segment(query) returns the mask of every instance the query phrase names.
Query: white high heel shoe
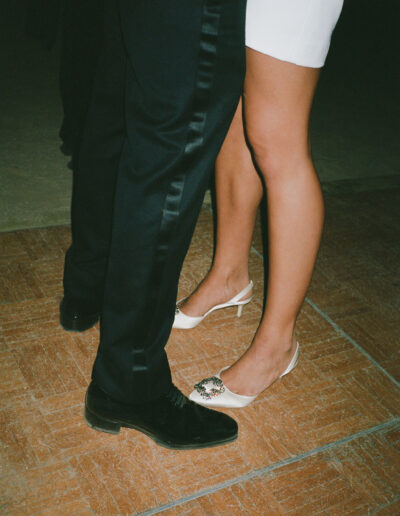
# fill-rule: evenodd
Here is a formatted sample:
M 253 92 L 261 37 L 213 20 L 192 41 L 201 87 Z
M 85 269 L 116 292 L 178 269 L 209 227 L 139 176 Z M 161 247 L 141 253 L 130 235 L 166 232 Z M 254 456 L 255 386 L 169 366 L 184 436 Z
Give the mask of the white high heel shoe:
M 259 395 L 247 396 L 236 394 L 229 390 L 224 384 L 219 375 L 229 367 L 225 367 L 216 375 L 210 378 L 203 379 L 202 381 L 195 385 L 193 392 L 190 394 L 189 399 L 201 405 L 209 407 L 240 408 L 244 407 L 250 404 Z M 299 355 L 299 345 L 297 341 L 296 346 L 296 351 L 285 371 L 278 377 L 281 378 L 291 372 L 297 364 Z
M 252 300 L 253 296 L 243 300 L 241 299 L 252 290 L 253 286 L 253 282 L 251 280 L 250 283 L 240 292 L 231 299 L 228 302 L 216 305 L 209 310 L 202 316 L 193 317 L 185 314 L 180 310 L 177 305 L 176 309 L 174 322 L 172 328 L 179 329 L 191 329 L 195 327 L 207 317 L 211 313 L 216 310 L 228 307 L 236 306 L 238 307 L 237 316 L 240 317 L 242 313 L 243 306 L 247 304 Z

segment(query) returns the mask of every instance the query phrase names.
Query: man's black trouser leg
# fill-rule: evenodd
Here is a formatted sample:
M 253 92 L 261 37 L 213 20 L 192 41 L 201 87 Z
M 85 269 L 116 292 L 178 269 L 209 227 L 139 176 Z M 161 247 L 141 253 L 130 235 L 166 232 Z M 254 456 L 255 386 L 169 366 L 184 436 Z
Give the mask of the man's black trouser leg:
M 211 170 L 234 113 L 241 92 L 244 73 L 244 30 L 245 0 L 119 0 L 117 4 L 127 58 L 124 67 L 124 121 L 126 130 L 121 142 L 122 150 L 119 161 L 114 207 L 112 237 L 107 270 L 101 326 L 101 341 L 92 376 L 102 389 L 116 399 L 130 403 L 150 401 L 164 394 L 171 385 L 170 371 L 164 349 L 173 321 L 178 281 L 182 263 L 189 245 Z M 89 153 L 97 163 L 96 152 L 106 153 L 107 144 L 99 140 L 98 144 L 82 152 L 81 163 L 85 163 Z
M 72 244 L 66 253 L 64 273 L 64 294 L 66 299 L 73 301 L 73 305 L 80 311 L 90 314 L 100 312 L 102 304 L 105 274 L 110 243 L 115 185 L 122 148 L 126 131 L 124 119 L 125 103 L 125 79 L 127 59 L 122 38 L 118 11 L 115 0 L 104 0 L 104 24 L 103 47 L 100 55 L 90 104 L 79 153 L 75 161 L 71 210 Z
M 82 138 L 82 131 L 88 110 L 100 51 L 102 46 L 103 30 L 103 0 L 63 0 L 64 7 L 62 15 L 62 29 L 60 67 L 60 90 L 63 109 L 63 118 L 60 135 L 67 149 L 75 153 Z

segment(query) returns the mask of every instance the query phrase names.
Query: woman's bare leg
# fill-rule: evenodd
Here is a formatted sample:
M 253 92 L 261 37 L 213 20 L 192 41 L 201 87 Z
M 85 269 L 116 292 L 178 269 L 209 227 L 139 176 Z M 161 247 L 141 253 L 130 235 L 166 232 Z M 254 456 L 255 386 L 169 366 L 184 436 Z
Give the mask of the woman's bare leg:
M 214 261 L 212 267 L 207 275 L 195 291 L 181 307 L 185 315 L 196 316 L 203 315 L 214 305 L 225 302 L 230 299 L 249 284 L 248 260 L 257 209 L 262 197 L 263 191 L 261 181 L 255 170 L 250 153 L 245 140 L 242 115 L 242 103 L 240 102 L 228 134 L 219 154 L 216 165 L 217 225 L 217 240 Z
M 253 395 L 262 391 L 281 375 L 286 368 L 295 350 L 295 323 L 310 281 L 319 245 L 323 222 L 323 201 L 319 182 L 312 162 L 308 137 L 308 126 L 310 109 L 320 70 L 293 65 L 249 49 L 247 55 L 247 72 L 245 88 L 245 115 L 247 132 L 257 165 L 264 179 L 267 191 L 269 236 L 269 278 L 266 308 L 258 330 L 251 345 L 244 355 L 228 370 L 222 374 L 222 379 L 232 391 L 245 395 Z

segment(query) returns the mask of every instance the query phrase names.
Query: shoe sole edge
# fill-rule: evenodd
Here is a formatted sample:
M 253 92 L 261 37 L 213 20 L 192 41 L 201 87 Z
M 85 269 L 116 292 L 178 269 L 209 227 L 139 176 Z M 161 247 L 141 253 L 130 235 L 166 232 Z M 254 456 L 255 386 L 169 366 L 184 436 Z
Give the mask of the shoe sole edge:
M 208 448 L 220 446 L 234 442 L 238 437 L 238 432 L 234 435 L 223 440 L 220 440 L 207 443 L 195 444 L 175 444 L 161 440 L 147 430 L 139 426 L 111 420 L 99 416 L 90 411 L 87 406 L 85 406 L 84 419 L 87 425 L 91 428 L 102 432 L 116 435 L 120 433 L 121 427 L 131 429 L 133 429 L 142 433 L 153 440 L 157 444 L 167 449 L 180 450 L 188 450 Z

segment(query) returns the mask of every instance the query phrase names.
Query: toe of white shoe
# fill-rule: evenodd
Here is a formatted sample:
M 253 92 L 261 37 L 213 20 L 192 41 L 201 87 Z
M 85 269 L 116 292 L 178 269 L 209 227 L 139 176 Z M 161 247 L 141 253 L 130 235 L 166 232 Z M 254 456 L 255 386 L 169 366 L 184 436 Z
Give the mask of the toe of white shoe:
M 203 319 L 203 317 L 193 317 L 185 315 L 185 314 L 178 309 L 177 310 L 175 315 L 174 322 L 172 328 L 177 329 L 191 329 L 197 326 Z
M 189 397 L 190 400 L 195 402 L 201 405 L 214 408 L 242 408 L 250 404 L 257 396 L 244 396 L 233 393 L 226 388 L 225 387 L 223 392 L 212 397 L 206 398 L 200 394 L 197 390 L 193 390 Z

